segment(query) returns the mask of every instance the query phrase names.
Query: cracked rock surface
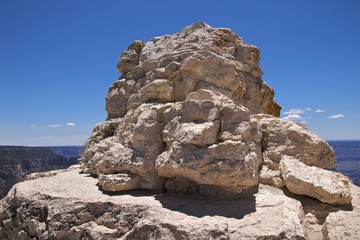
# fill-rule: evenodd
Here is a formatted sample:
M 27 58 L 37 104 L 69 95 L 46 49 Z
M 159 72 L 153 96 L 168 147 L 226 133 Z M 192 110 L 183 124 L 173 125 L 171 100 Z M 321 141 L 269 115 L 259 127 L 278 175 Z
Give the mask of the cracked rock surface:
M 279 164 L 282 157 L 287 155 L 295 157 L 307 165 L 331 168 L 335 163 L 333 150 L 327 143 L 301 125 L 278 118 L 281 107 L 273 100 L 274 92 L 261 78 L 262 72 L 259 66 L 260 51 L 255 46 L 244 43 L 242 39 L 229 29 L 211 27 L 204 23 L 196 23 L 174 34 L 155 38 L 147 42 L 135 41 L 121 54 L 118 65 L 118 70 L 122 75 L 110 88 L 106 98 L 107 120 L 97 125 L 87 143 L 81 162 L 84 172 L 98 176 L 100 186 L 106 191 L 116 192 L 124 190 L 139 189 L 182 191 L 196 191 L 216 196 L 233 197 L 242 192 L 257 186 L 260 182 L 271 183 L 273 179 L 278 178 L 272 185 L 284 186 L 279 170 Z
M 106 99 L 107 119 L 96 125 L 86 145 L 79 165 L 65 170 L 31 175 L 26 182 L 17 184 L 0 203 L 0 239 L 356 239 L 360 234 L 360 228 L 357 222 L 360 217 L 360 190 L 346 176 L 323 169 L 335 166 L 335 158 L 333 150 L 328 144 L 301 124 L 279 118 L 281 107 L 273 100 L 274 92 L 262 79 L 262 71 L 259 66 L 260 52 L 255 46 L 244 43 L 242 39 L 229 29 L 212 27 L 204 23 L 196 23 L 174 34 L 154 38 L 147 42 L 135 41 L 121 54 L 117 67 L 122 76 L 110 86 Z

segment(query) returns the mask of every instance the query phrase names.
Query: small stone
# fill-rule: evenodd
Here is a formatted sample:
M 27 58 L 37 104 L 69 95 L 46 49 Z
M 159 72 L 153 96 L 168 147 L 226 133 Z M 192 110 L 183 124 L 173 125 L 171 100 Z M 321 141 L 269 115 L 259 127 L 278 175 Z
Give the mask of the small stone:
M 118 174 L 100 174 L 99 179 L 99 183 L 103 190 L 113 192 L 128 190 L 135 189 L 139 188 L 140 178 L 138 175 L 120 173 Z

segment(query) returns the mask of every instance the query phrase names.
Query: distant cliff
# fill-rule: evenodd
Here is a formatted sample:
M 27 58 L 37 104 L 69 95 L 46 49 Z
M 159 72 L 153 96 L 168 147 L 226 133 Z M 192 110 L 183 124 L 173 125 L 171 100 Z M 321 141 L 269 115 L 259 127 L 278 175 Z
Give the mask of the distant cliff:
M 336 158 L 336 164 L 334 170 L 342 173 L 350 177 L 356 185 L 360 186 L 360 141 L 329 141 L 329 143 L 333 148 L 335 152 Z
M 4 197 L 13 185 L 21 181 L 23 181 L 26 175 L 35 172 L 41 172 L 50 170 L 67 168 L 67 167 L 76 163 L 79 155 L 81 154 L 82 147 L 78 146 L 72 147 L 35 147 L 13 146 L 0 146 L 0 198 Z
M 341 173 L 326 170 L 335 166 L 335 154 L 330 145 L 301 124 L 279 118 L 281 107 L 273 100 L 274 92 L 261 78 L 262 71 L 259 65 L 260 51 L 254 46 L 246 43 L 230 29 L 214 28 L 204 23 L 195 23 L 174 34 L 157 37 L 147 42 L 135 41 L 121 55 L 117 66 L 121 76 L 109 89 L 106 99 L 107 120 L 97 124 L 86 144 L 79 165 L 63 170 L 31 175 L 28 180 L 15 185 L 0 202 L 0 239 L 170 239 L 175 240 L 222 239 L 360 239 L 360 189 Z
M 63 156 L 67 158 L 71 158 L 75 157 L 77 158 L 82 155 L 83 146 L 48 146 L 50 147 L 46 147 L 56 154 Z

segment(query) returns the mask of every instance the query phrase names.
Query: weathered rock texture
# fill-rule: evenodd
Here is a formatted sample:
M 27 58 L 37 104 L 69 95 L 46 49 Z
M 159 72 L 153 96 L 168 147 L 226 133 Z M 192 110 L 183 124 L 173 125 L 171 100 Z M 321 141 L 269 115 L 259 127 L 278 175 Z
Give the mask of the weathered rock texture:
M 339 173 L 333 172 L 328 170 L 320 169 L 316 167 L 310 167 L 302 163 L 295 158 L 286 156 L 281 159 L 280 166 L 280 173 L 287 187 L 292 193 L 304 195 L 312 197 L 329 204 L 351 204 L 351 195 L 349 187 L 349 178 Z
M 228 29 L 215 29 L 203 23 L 196 23 L 175 34 L 155 38 L 146 43 L 135 41 L 121 55 L 117 69 L 123 74 L 110 88 L 106 99 L 107 121 L 97 125 L 85 148 L 82 161 L 84 172 L 99 176 L 99 184 L 107 191 L 117 191 L 135 189 L 149 189 L 179 191 L 195 191 L 222 196 L 236 195 L 247 189 L 255 187 L 261 182 L 275 185 L 280 187 L 285 185 L 279 174 L 279 163 L 283 155 L 293 156 L 308 165 L 323 167 L 332 167 L 335 163 L 332 147 L 302 126 L 292 122 L 278 118 L 280 109 L 273 99 L 274 91 L 261 80 L 262 71 L 259 66 L 259 50 L 254 46 L 243 43 L 242 39 Z
M 204 23 L 196 23 L 175 34 L 155 38 L 146 43 L 136 40 L 121 55 L 118 65 L 121 76 L 110 88 L 106 98 L 107 120 L 97 125 L 87 143 L 81 161 L 82 176 L 77 168 L 62 172 L 31 176 L 31 181 L 16 185 L 0 205 L 0 238 L 21 239 L 33 238 L 44 239 L 320 239 L 334 239 L 359 234 L 360 228 L 355 224 L 347 225 L 341 218 L 348 217 L 354 222 L 359 213 L 359 190 L 344 176 L 321 169 L 334 167 L 335 162 L 333 150 L 327 143 L 300 124 L 279 118 L 280 107 L 273 101 L 274 91 L 261 80 L 262 71 L 259 67 L 259 50 L 254 46 L 246 44 L 230 29 L 215 29 Z M 337 234 L 337 228 L 345 233 Z
M 324 204 L 306 197 L 297 198 L 275 187 L 260 184 L 257 193 L 243 193 L 239 199 L 235 200 L 213 199 L 195 194 L 169 193 L 138 191 L 133 191 L 115 195 L 104 194 L 96 185 L 98 180 L 85 174 L 80 174 L 80 167 L 73 167 L 68 170 L 55 173 L 15 185 L 6 197 L 0 201 L 0 239 L 68 239 L 72 240 L 87 239 L 202 239 L 357 239 L 360 234 L 360 229 L 357 223 L 360 215 L 360 188 L 350 184 L 350 190 L 353 196 L 353 207 L 346 208 Z

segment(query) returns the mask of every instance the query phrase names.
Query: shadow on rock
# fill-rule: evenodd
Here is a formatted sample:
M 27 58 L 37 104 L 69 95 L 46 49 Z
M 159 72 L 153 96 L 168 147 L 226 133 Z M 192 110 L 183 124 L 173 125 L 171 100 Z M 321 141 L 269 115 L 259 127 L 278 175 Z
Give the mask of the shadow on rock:
M 344 211 L 352 211 L 354 207 L 350 204 L 346 205 L 337 205 L 339 206 L 323 203 L 316 199 L 309 197 L 295 194 L 291 193 L 288 189 L 284 188 L 283 191 L 285 195 L 289 197 L 297 200 L 300 201 L 303 207 L 305 215 L 306 214 L 310 213 L 315 216 L 318 224 L 323 224 L 325 221 L 328 215 L 333 212 Z
M 252 213 L 256 211 L 255 204 L 255 197 L 253 194 L 249 194 L 245 195 L 241 198 L 234 200 L 228 200 L 216 199 L 204 196 L 192 194 L 172 193 L 164 193 L 155 196 L 155 199 L 161 203 L 163 207 L 172 211 L 180 212 L 184 214 L 201 218 L 207 216 L 220 216 L 229 218 L 242 219 L 246 215 Z

